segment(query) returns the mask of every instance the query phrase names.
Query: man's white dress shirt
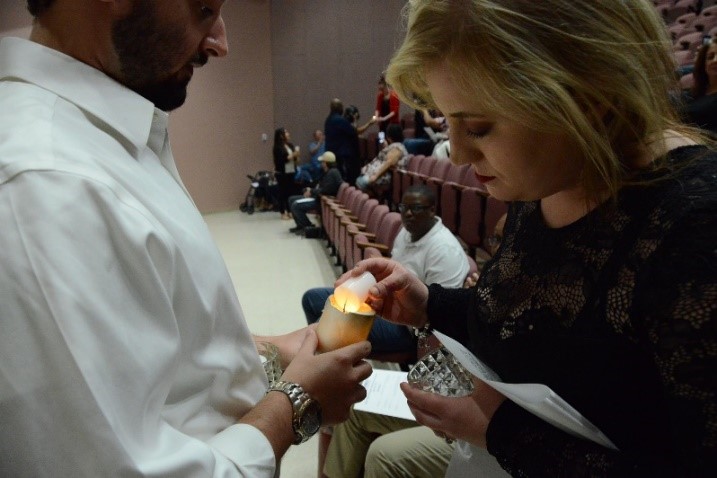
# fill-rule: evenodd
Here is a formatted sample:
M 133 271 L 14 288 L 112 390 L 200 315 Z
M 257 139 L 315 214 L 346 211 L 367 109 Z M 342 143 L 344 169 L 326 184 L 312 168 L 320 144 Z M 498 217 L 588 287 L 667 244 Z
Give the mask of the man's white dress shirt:
M 235 422 L 263 397 L 267 382 L 225 265 L 202 218 L 179 179 L 167 138 L 168 115 L 99 71 L 58 52 L 25 40 L 6 38 L 0 41 L 0 398 L 0 476 L 102 477 L 109 476 L 230 476 L 271 477 L 276 465 L 269 441 L 256 428 Z

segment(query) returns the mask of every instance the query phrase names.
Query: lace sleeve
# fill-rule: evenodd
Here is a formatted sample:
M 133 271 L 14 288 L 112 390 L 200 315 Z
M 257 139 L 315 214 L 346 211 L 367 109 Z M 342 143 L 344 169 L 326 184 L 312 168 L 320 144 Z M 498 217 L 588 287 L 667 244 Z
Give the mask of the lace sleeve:
M 475 295 L 472 289 L 446 289 L 436 283 L 429 286 L 429 297 L 427 307 L 427 312 L 430 324 L 435 328 L 465 345 L 468 344 L 468 334 L 467 329 L 468 311 L 473 310 L 473 303 Z
M 507 401 L 492 418 L 487 435 L 488 450 L 512 476 L 710 476 L 717 467 L 717 213 L 714 187 L 707 185 L 698 194 L 670 198 L 671 206 L 658 210 L 652 220 L 652 235 L 638 243 L 637 257 L 644 251 L 646 260 L 622 264 L 621 276 L 634 281 L 632 304 L 624 328 L 632 331 L 637 346 L 648 353 L 658 373 L 661 397 L 642 396 L 641 400 L 665 398 L 664 426 L 668 431 L 667 453 L 651 455 L 612 451 L 564 433 Z M 696 192 L 693 184 L 688 186 L 691 192 Z

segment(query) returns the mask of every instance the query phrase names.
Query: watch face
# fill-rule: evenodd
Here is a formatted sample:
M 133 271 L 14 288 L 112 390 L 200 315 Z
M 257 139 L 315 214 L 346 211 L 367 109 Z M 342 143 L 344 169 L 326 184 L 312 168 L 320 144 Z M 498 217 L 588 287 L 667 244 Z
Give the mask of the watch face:
M 301 421 L 301 430 L 309 437 L 317 433 L 321 425 L 321 409 L 318 402 L 314 400 L 310 400 L 306 405 Z

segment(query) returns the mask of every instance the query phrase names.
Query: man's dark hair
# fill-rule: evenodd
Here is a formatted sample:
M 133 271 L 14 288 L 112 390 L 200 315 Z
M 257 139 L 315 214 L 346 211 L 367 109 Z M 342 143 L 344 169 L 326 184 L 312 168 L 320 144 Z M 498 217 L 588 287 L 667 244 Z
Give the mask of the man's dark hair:
M 27 7 L 29 11 L 34 17 L 38 17 L 47 10 L 48 10 L 50 6 L 54 3 L 54 0 L 27 0 Z
M 359 108 L 353 105 L 350 105 L 344 109 L 344 117 L 351 122 L 356 121 L 360 118 Z
M 393 143 L 402 143 L 404 140 L 403 130 L 399 124 L 391 123 L 393 124 L 389 124 L 385 131 L 386 137 L 390 138 Z
M 430 206 L 435 206 L 436 202 L 436 197 L 435 193 L 431 188 L 424 184 L 411 185 L 403 194 L 415 194 L 426 198 Z

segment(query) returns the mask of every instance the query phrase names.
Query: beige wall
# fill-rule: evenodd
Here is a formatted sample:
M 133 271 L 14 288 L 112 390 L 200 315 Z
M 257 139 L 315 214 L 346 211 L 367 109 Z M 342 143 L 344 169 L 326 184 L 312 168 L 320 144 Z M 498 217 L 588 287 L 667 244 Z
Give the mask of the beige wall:
M 272 61 L 274 72 L 274 115 L 277 126 L 285 126 L 290 130 L 294 142 L 302 146 L 305 151 L 315 129 L 322 127 L 329 110 L 329 103 L 332 97 L 339 97 L 346 106 L 353 104 L 360 109 L 362 123 L 368 120 L 374 113 L 377 79 L 386 66 L 400 39 L 400 12 L 406 0 L 272 0 Z M 402 113 L 411 113 L 411 109 L 402 106 Z
M 182 178 L 200 210 L 206 212 L 236 209 L 244 199 L 250 183 L 246 176 L 260 169 L 266 169 L 271 163 L 271 141 L 261 142 L 262 133 L 269 135 L 274 125 L 273 111 L 270 18 L 270 0 L 233 0 L 225 2 L 223 10 L 228 32 L 229 55 L 223 59 L 214 59 L 196 73 L 190 86 L 188 99 L 185 105 L 172 114 L 170 134 L 174 153 Z
M 311 133 L 316 128 L 322 128 L 330 99 L 336 96 L 360 108 L 363 121 L 373 113 L 377 76 L 385 67 L 398 40 L 398 15 L 405 0 L 233 0 L 225 2 L 223 10 L 228 30 L 230 53 L 224 60 L 215 59 L 194 75 L 186 105 L 172 114 L 170 132 L 175 158 L 184 181 L 200 210 L 206 212 L 236 209 L 243 200 L 249 186 L 246 176 L 262 169 L 272 169 L 271 149 L 274 129 L 280 126 L 289 128 L 295 141 L 306 152 Z M 25 8 L 25 0 L 0 0 L 0 35 L 27 36 L 31 19 Z M 267 135 L 267 142 L 261 141 L 262 133 Z

